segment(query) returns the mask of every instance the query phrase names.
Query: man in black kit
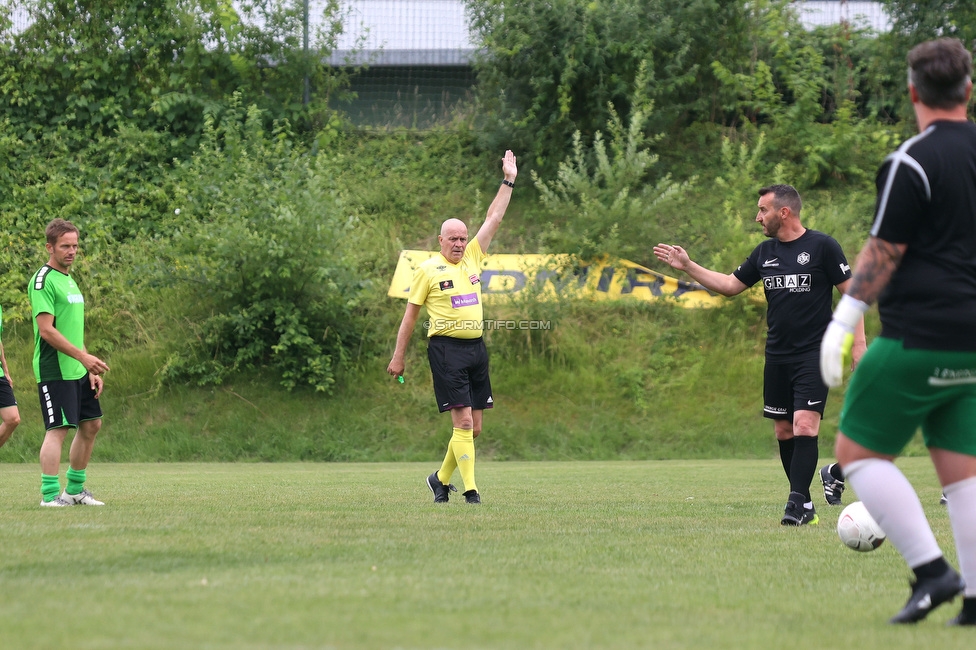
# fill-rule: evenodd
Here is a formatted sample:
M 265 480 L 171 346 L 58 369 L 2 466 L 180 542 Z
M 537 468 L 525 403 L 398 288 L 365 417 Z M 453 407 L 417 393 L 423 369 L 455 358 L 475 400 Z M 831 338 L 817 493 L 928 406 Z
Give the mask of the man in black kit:
M 809 490 L 819 461 L 818 435 L 828 391 L 820 375 L 819 361 L 821 340 L 832 315 L 833 286 L 844 293 L 853 274 L 838 242 L 826 234 L 805 228 L 800 221 L 801 199 L 795 188 L 789 185 L 772 185 L 759 190 L 758 213 L 756 217 L 767 237 L 733 273 L 726 275 L 703 267 L 693 261 L 680 245 L 659 244 L 652 250 L 659 260 L 685 273 L 710 290 L 726 296 L 736 296 L 761 280 L 768 306 L 764 378 L 764 417 L 772 419 L 783 465 L 791 490 L 780 524 L 794 526 L 819 523 Z M 853 363 L 857 362 L 866 348 L 862 321 L 858 322 L 852 350 Z
M 946 38 L 918 44 L 908 54 L 908 89 L 919 131 L 885 159 L 876 176 L 877 199 L 871 233 L 857 259 L 857 270 L 824 335 L 821 360 L 824 381 L 833 387 L 841 384 L 853 326 L 876 300 L 882 328 L 847 387 L 836 442 L 836 457 L 857 495 L 915 574 L 908 602 L 889 622 L 899 624 L 919 622 L 940 605 L 963 593 L 963 607 L 950 625 L 976 626 L 976 341 L 976 128 L 967 111 L 972 93 L 973 55 L 958 39 Z M 893 461 L 920 430 L 945 496 L 960 570 L 956 571 L 943 554 L 915 490 Z

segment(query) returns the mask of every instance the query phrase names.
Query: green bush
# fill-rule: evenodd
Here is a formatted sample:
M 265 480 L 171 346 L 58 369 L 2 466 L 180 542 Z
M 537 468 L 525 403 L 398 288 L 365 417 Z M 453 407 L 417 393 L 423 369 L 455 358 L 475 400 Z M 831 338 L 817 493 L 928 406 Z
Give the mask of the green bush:
M 656 184 L 648 181 L 659 158 L 646 148 L 655 139 L 644 136 L 642 128 L 651 109 L 648 102 L 632 111 L 629 125 L 625 124 L 611 106 L 608 127 L 610 142 L 605 144 L 601 131 L 595 134 L 591 151 L 584 151 L 580 133 L 574 134 L 572 157 L 560 163 L 555 180 L 545 181 L 533 170 L 532 175 L 548 218 L 542 234 L 542 246 L 547 252 L 572 254 L 583 260 L 591 260 L 604 255 L 625 258 L 641 256 L 664 235 L 655 211 L 661 203 L 678 199 L 695 179 L 682 183 L 672 182 L 669 174 L 662 174 Z
M 161 270 L 182 297 L 196 297 L 185 322 L 187 343 L 172 351 L 162 374 L 168 380 L 192 379 L 200 384 L 219 384 L 232 374 L 267 367 L 279 375 L 283 386 L 311 385 L 318 391 L 331 391 L 337 373 L 348 366 L 364 347 L 365 293 L 371 283 L 354 267 L 349 246 L 358 221 L 352 209 L 346 207 L 326 156 L 312 157 L 289 139 L 286 125 L 265 135 L 261 113 L 252 106 L 244 119 L 232 109 L 220 125 L 208 124 L 201 147 L 192 160 L 175 168 L 179 183 L 174 212 L 169 265 Z

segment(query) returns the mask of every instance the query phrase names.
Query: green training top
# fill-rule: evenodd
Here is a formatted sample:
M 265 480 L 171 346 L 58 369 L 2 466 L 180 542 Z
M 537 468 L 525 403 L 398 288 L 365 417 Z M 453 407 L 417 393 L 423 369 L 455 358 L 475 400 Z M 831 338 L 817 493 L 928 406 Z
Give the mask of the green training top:
M 79 361 L 58 351 L 40 337 L 36 316 L 44 312 L 54 315 L 54 326 L 65 338 L 79 349 L 84 350 L 84 299 L 74 280 L 69 276 L 45 264 L 32 278 L 28 288 L 28 294 L 31 305 L 34 334 L 34 347 L 33 366 L 37 383 L 55 380 L 76 380 L 85 376 L 87 370 Z

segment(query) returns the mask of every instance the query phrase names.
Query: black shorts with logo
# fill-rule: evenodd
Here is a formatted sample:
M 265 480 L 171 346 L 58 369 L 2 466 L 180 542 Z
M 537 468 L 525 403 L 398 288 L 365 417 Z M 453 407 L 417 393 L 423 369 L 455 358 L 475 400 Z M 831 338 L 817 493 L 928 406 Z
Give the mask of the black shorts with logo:
M 45 430 L 66 427 L 77 427 L 80 422 L 102 418 L 102 413 L 99 402 L 92 387 L 88 373 L 79 380 L 57 380 L 38 383 L 38 391 Z
M 788 362 L 771 362 L 767 360 L 765 364 L 763 393 L 764 403 L 764 417 L 779 420 L 792 420 L 795 412 L 799 410 L 814 411 L 823 416 L 829 388 L 824 384 L 821 376 L 819 354 L 814 355 Z
M 439 412 L 443 412 L 460 407 L 470 407 L 474 410 L 482 410 L 492 408 L 493 404 L 489 374 L 489 361 L 486 347 L 482 338 L 472 339 L 460 339 L 452 337 L 432 336 L 428 343 L 428 357 L 432 373 L 434 390 Z
M 5 408 L 14 406 L 18 406 L 11 386 L 8 379 L 5 376 L 0 378 L 0 408 Z

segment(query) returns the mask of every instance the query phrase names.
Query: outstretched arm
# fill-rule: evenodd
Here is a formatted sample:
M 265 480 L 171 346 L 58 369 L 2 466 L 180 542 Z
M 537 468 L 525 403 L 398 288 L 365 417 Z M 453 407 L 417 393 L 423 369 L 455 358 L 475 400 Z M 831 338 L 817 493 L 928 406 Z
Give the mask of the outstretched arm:
M 513 186 L 501 184 L 495 197 L 488 209 L 485 221 L 477 233 L 476 237 L 482 250 L 486 252 L 504 216 L 511 199 Z M 518 171 L 515 156 L 511 150 L 506 150 L 502 163 L 503 174 L 505 181 L 514 184 Z
M 729 297 L 737 295 L 748 287 L 732 274 L 724 274 L 707 269 L 692 261 L 686 251 L 681 246 L 665 244 L 657 244 L 653 249 L 655 256 L 661 261 L 680 271 L 684 271 L 697 282 L 710 290 Z

